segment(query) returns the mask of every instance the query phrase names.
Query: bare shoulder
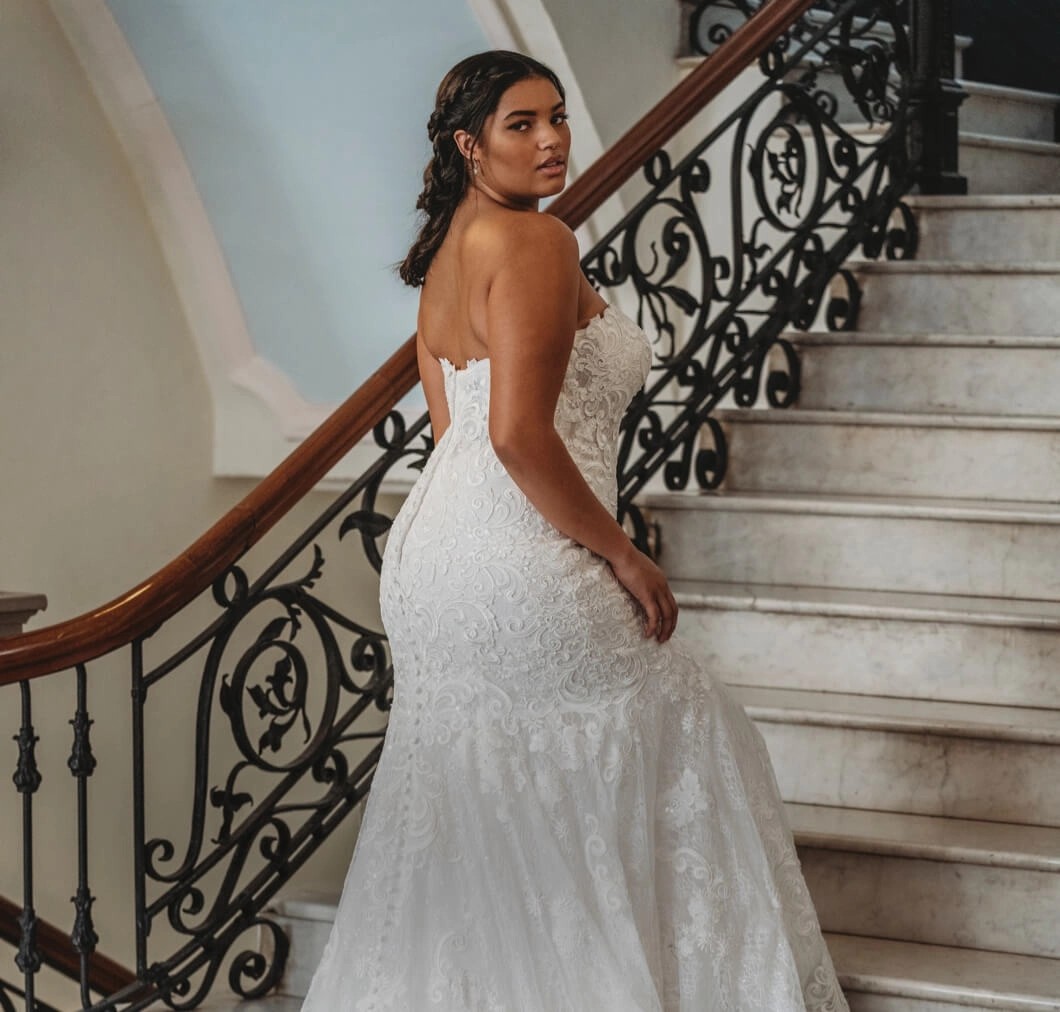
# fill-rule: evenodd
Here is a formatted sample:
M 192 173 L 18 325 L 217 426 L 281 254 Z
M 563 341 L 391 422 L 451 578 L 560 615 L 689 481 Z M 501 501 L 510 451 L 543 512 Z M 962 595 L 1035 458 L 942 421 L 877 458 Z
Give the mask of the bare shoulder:
M 520 263 L 530 260 L 539 261 L 543 257 L 574 264 L 578 261 L 578 241 L 571 229 L 555 215 L 539 212 L 517 212 L 513 211 L 481 217 L 468 231 L 467 241 L 476 252 L 487 258 L 495 266 L 513 262 Z

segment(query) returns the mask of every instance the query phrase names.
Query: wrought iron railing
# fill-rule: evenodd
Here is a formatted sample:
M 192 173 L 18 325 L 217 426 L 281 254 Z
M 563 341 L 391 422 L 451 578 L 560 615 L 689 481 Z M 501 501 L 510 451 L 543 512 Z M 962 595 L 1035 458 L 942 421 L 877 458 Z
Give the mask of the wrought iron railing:
M 658 475 L 670 491 L 719 488 L 729 462 L 725 431 L 712 414 L 727 397 L 738 407 L 752 408 L 763 396 L 772 408 L 790 407 L 799 394 L 800 364 L 786 329 L 851 329 L 856 325 L 861 294 L 855 274 L 844 265 L 852 256 L 908 258 L 917 250 L 916 223 L 901 197 L 929 175 L 918 143 L 928 111 L 918 97 L 924 90 L 913 57 L 926 64 L 929 50 L 913 41 L 946 20 L 939 5 L 898 0 L 820 0 L 759 58 L 760 76 L 739 105 L 718 117 L 703 139 L 676 161 L 663 149 L 644 166 L 650 191 L 586 256 L 583 268 L 599 290 L 629 288 L 641 326 L 657 336 L 655 365 L 646 387 L 627 412 L 619 458 L 619 504 L 644 546 L 649 532 L 635 499 Z M 706 56 L 731 36 L 732 29 L 762 7 L 760 0 L 698 0 L 688 3 L 686 51 Z M 932 51 L 931 66 L 937 69 L 948 65 Z
M 14 787 L 21 797 L 21 833 L 3 844 L 21 854 L 23 887 L 17 960 L 22 987 L 0 986 L 0 1008 L 47 1009 L 34 994 L 41 961 L 35 891 L 34 803 L 41 784 L 30 677 L 70 667 L 74 698 L 67 770 L 73 784 L 73 947 L 84 1009 L 193 1008 L 224 978 L 235 993 L 251 998 L 269 991 L 283 972 L 288 941 L 265 912 L 268 902 L 364 798 L 380 751 L 393 686 L 389 649 L 373 609 L 355 617 L 334 602 L 349 600 L 359 559 L 377 573 L 392 511 L 385 484 L 399 469 L 421 469 L 433 447 L 426 416 L 410 423 L 392 407 L 411 381 L 412 359 L 406 347 L 371 401 L 379 459 L 276 557 L 260 566 L 244 552 L 291 502 L 288 475 L 267 479 L 258 506 L 226 519 L 218 555 L 208 535 L 163 573 L 186 584 L 179 596 L 152 580 L 94 616 L 87 646 L 70 651 L 67 627 L 0 645 L 0 684 L 18 681 L 19 705 L 5 709 L 18 747 Z M 655 341 L 655 367 L 623 425 L 619 480 L 621 513 L 643 546 L 650 532 L 634 498 L 655 480 L 674 490 L 720 486 L 728 459 L 724 431 L 712 414 L 720 404 L 790 406 L 799 392 L 799 365 L 787 328 L 853 327 L 860 301 L 856 278 L 844 265 L 851 255 L 909 257 L 916 249 L 916 225 L 900 198 L 913 184 L 951 186 L 947 148 L 934 168 L 925 162 L 924 124 L 952 98 L 936 48 L 953 45 L 944 4 L 923 0 L 836 0 L 811 6 L 811 0 L 776 0 L 767 6 L 738 1 L 689 4 L 690 50 L 733 36 L 708 59 L 696 101 L 664 102 L 627 141 L 625 163 L 609 155 L 552 208 L 577 223 L 641 165 L 643 196 L 583 259 L 584 270 L 607 297 L 635 314 Z M 97 944 L 89 863 L 89 787 L 97 773 L 91 742 L 90 685 L 114 672 L 119 660 L 132 693 L 131 764 L 135 980 L 120 981 L 100 1000 L 89 994 Z M 186 811 L 163 811 L 149 805 L 148 776 L 190 751 L 191 789 Z M 692 144 L 674 131 L 745 67 L 753 52 L 758 76 L 739 78 L 740 98 L 706 110 Z M 186 643 L 172 643 L 167 619 L 192 601 L 187 588 L 209 587 L 192 605 L 198 630 Z M 174 693 L 197 696 L 194 728 L 170 727 Z M 136 616 L 107 628 L 118 611 Z M 147 612 L 135 611 L 137 597 L 152 602 Z

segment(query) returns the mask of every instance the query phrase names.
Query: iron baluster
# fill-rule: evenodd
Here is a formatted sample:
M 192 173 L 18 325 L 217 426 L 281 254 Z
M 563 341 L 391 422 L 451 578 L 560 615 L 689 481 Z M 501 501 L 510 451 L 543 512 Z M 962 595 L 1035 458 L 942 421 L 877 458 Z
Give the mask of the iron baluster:
M 34 1001 L 28 999 L 23 991 L 5 981 L 0 980 L 0 1012 L 17 1012 L 20 1004 L 24 1010 L 32 1010 L 32 1012 L 58 1012 L 60 1011 L 38 999 Z
M 952 0 L 912 0 L 911 40 L 913 65 L 912 72 L 908 145 L 910 159 L 915 169 L 915 180 L 921 192 L 928 194 L 967 194 L 967 180 L 959 171 L 958 107 L 967 95 L 955 79 L 954 33 Z
M 96 761 L 91 748 L 90 731 L 93 721 L 88 717 L 87 702 L 86 669 L 82 663 L 76 668 L 76 684 L 77 700 L 75 714 L 70 723 L 73 729 L 73 742 L 68 766 L 77 783 L 77 841 L 78 885 L 72 901 L 76 911 L 70 940 L 80 957 L 80 984 L 82 1005 L 88 1007 L 91 1003 L 89 984 L 89 962 L 98 942 L 98 936 L 95 932 L 91 910 L 94 899 L 90 892 L 88 870 L 88 834 L 87 781 L 96 768 Z
M 146 890 L 144 860 L 145 850 L 145 770 L 144 709 L 147 690 L 144 683 L 143 640 L 138 638 L 130 644 L 131 656 L 130 660 L 132 715 L 132 748 L 134 875 L 135 959 L 137 977 L 142 981 L 148 981 L 147 942 L 149 923 L 146 913 Z
M 34 907 L 33 829 L 33 797 L 42 782 L 36 761 L 35 748 L 39 740 L 32 723 L 31 692 L 29 682 L 20 682 L 21 710 L 21 722 L 19 732 L 15 739 L 18 744 L 18 759 L 13 779 L 16 789 L 22 796 L 23 909 L 20 918 L 20 941 L 15 961 L 24 976 L 24 994 L 27 1011 L 32 1012 L 35 1006 L 35 975 L 41 967 L 41 957 L 36 941 L 37 918 Z

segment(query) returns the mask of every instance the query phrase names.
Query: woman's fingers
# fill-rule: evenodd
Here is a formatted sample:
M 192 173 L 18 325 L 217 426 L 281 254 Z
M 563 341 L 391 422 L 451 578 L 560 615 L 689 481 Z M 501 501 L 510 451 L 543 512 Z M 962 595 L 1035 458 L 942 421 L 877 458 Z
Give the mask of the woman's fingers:
M 677 622 L 679 609 L 677 603 L 668 585 L 666 591 L 669 607 L 669 621 L 666 633 L 664 639 L 669 639 L 675 631 Z
M 653 596 L 649 595 L 642 601 L 642 607 L 645 613 L 644 628 L 644 634 L 647 639 L 656 635 L 662 617 L 661 612 Z
M 658 639 L 660 643 L 665 642 L 672 636 L 677 623 L 678 607 L 676 601 L 668 585 L 664 585 L 661 593 L 659 609 L 660 617 L 660 624 Z
M 646 594 L 641 603 L 644 614 L 644 635 L 648 638 L 656 638 L 660 643 L 665 642 L 672 636 L 675 630 L 679 610 L 675 599 L 667 586 L 658 592 Z

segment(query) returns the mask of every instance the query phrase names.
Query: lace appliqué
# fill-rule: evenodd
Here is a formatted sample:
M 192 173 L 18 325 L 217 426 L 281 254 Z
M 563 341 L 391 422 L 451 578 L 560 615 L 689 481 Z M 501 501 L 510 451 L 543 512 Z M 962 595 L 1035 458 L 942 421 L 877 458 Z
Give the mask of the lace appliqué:
M 390 724 L 331 940 L 303 1012 L 682 1012 L 842 1012 L 846 1010 L 797 861 L 762 740 L 743 712 L 675 638 L 663 646 L 643 638 L 636 609 L 605 562 L 554 529 L 528 501 L 496 457 L 488 436 L 490 362 L 481 360 L 460 371 L 443 364 L 451 422 L 391 527 L 381 579 L 381 610 L 394 655 L 395 685 Z M 557 430 L 596 496 L 613 512 L 616 504 L 616 458 L 622 413 L 647 376 L 651 355 L 644 333 L 614 308 L 577 333 L 555 415 Z

